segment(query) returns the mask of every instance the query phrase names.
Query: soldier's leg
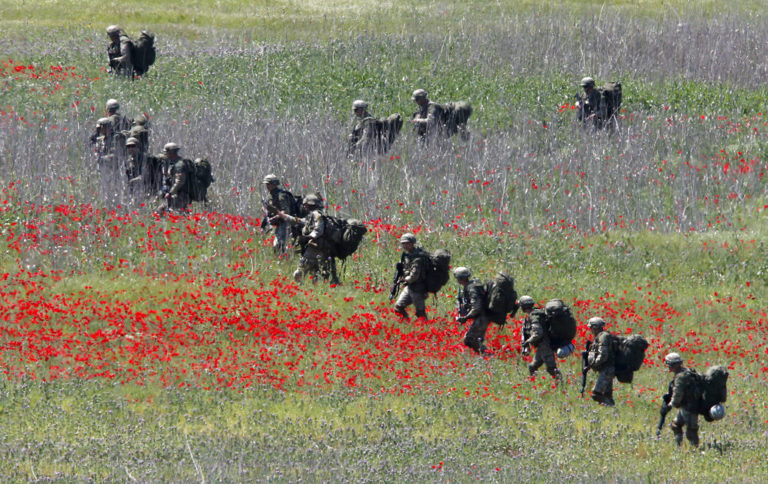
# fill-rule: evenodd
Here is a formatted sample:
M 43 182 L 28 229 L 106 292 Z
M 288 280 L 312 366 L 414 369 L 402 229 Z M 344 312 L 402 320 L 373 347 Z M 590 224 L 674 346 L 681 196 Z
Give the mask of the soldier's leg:
M 464 337 L 464 344 L 468 347 L 479 353 L 483 353 L 485 350 L 484 341 L 488 326 L 490 322 L 486 315 L 482 314 L 474 319 L 472 324 Z
M 407 286 L 401 291 L 400 295 L 396 301 L 394 308 L 396 313 L 406 320 L 410 318 L 405 308 L 412 303 L 411 292 Z
M 334 285 L 338 285 L 340 283 L 338 278 L 336 261 L 335 257 L 326 257 L 326 263 L 327 271 L 330 277 L 330 284 Z
M 423 293 L 411 292 L 411 299 L 415 310 L 415 314 L 417 318 L 427 318 L 426 309 L 426 299 L 428 295 L 427 293 Z
M 282 223 L 274 227 L 274 232 L 275 236 L 273 244 L 273 249 L 276 255 L 279 256 L 284 254 L 286 250 L 286 244 L 288 228 L 288 223 Z
M 678 445 L 681 445 L 683 437 L 683 428 L 685 424 L 685 420 L 683 414 L 684 410 L 680 409 L 674 419 L 670 425 L 674 435 L 675 440 Z
M 528 366 L 529 374 L 532 375 L 544 364 L 544 360 L 541 353 L 540 348 L 537 347 L 532 360 Z
M 549 342 L 544 339 L 537 350 L 537 356 L 541 353 L 541 359 L 546 366 L 547 371 L 550 375 L 560 381 L 561 375 L 556 362 L 555 355 Z
M 612 383 L 614 375 L 614 369 L 611 367 L 607 367 L 599 371 L 592 393 L 592 398 L 599 403 L 610 406 L 614 404 L 612 397 Z
M 681 413 L 685 412 L 683 416 L 686 422 L 685 429 L 685 435 L 690 444 L 694 447 L 698 447 L 699 443 L 699 437 L 698 432 L 699 428 L 698 423 L 698 414 L 694 412 L 690 412 L 686 410 L 681 410 Z

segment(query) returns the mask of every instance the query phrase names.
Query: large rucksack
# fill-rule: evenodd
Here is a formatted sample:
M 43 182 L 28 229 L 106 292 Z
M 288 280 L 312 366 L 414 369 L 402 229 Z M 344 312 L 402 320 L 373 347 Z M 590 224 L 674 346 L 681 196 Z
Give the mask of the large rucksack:
M 215 181 L 212 175 L 212 170 L 210 162 L 204 158 L 198 158 L 193 161 L 186 159 L 184 161 L 185 169 L 187 172 L 187 191 L 192 201 L 207 202 L 207 191 L 212 182 Z
M 442 121 L 445 136 L 448 137 L 453 136 L 459 129 L 466 130 L 466 125 L 473 111 L 472 107 L 469 103 L 463 101 L 449 102 L 441 106 L 443 107 Z
M 389 150 L 390 146 L 393 144 L 400 132 L 403 124 L 403 119 L 401 113 L 394 113 L 387 117 L 379 119 L 377 122 L 381 145 L 381 149 L 380 151 L 382 154 Z
M 450 278 L 450 265 L 451 253 L 444 249 L 438 249 L 432 254 L 427 254 L 428 259 L 427 270 L 425 277 L 425 283 L 427 292 L 436 293 L 447 283 Z
M 614 335 L 615 341 L 615 367 L 616 377 L 619 382 L 626 383 L 631 383 L 633 379 L 633 375 L 643 364 L 645 357 L 645 351 L 649 345 L 647 340 L 638 334 L 634 334 L 630 336 Z
M 603 121 L 609 121 L 613 116 L 618 116 L 622 101 L 622 86 L 620 82 L 609 82 L 597 89 L 601 96 L 602 102 L 605 106 L 606 119 Z
M 330 249 L 330 255 L 343 260 L 354 253 L 358 248 L 367 230 L 365 226 L 360 220 L 354 219 L 344 219 L 329 215 L 323 215 L 325 222 L 325 228 L 326 232 L 324 238 L 329 243 Z
M 704 416 L 707 421 L 711 421 L 715 420 L 710 416 L 710 408 L 715 405 L 725 402 L 727 398 L 727 381 L 729 374 L 725 366 L 714 366 L 707 369 L 705 373 L 699 377 L 701 396 L 699 408 L 699 413 Z
M 518 309 L 517 300 L 518 297 L 514 287 L 514 278 L 501 273 L 499 273 L 486 285 L 486 309 L 492 322 L 502 325 L 506 323 L 507 315 L 511 313 L 513 317 Z
M 569 307 L 560 299 L 551 299 L 545 305 L 544 310 L 547 316 L 548 332 L 552 348 L 557 348 L 567 345 L 572 341 L 576 334 L 577 323 L 571 312 Z
M 148 31 L 142 31 L 137 40 L 131 42 L 131 60 L 133 65 L 134 73 L 138 75 L 143 75 L 156 60 L 156 51 L 154 45 L 155 35 Z

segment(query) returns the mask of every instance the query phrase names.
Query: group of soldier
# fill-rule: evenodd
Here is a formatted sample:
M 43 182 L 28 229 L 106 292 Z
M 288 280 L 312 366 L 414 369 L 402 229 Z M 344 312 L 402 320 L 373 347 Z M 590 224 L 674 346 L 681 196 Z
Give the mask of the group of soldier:
M 180 146 L 172 142 L 165 144 L 162 153 L 154 156 L 149 153 L 149 122 L 143 114 L 130 119 L 119 112 L 120 104 L 116 99 L 109 99 L 106 103 L 104 117 L 97 119 L 95 131 L 89 139 L 94 147 L 94 162 L 99 174 L 102 193 L 108 202 L 115 203 L 120 202 L 127 194 L 129 202 L 140 203 L 159 197 L 164 200 L 159 210 L 185 210 L 191 202 L 188 188 L 188 170 L 184 169 L 184 160 L 179 156 Z

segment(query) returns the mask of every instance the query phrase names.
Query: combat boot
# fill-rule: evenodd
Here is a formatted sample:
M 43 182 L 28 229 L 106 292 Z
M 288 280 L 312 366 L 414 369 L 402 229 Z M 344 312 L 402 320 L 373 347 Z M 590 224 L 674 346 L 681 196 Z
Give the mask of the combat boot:
M 673 423 L 669 425 L 673 432 L 675 440 L 678 446 L 682 445 L 683 434 L 683 430 L 679 427 L 673 422 Z

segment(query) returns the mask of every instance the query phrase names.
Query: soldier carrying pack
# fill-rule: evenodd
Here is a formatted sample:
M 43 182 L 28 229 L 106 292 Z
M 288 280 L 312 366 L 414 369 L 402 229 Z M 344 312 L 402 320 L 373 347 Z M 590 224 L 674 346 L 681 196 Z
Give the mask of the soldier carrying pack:
M 649 345 L 646 339 L 636 333 L 630 336 L 614 335 L 616 348 L 615 357 L 615 372 L 617 380 L 622 383 L 632 383 L 634 372 L 639 370 L 643 363 L 645 358 L 645 351 Z
M 498 273 L 486 286 L 486 310 L 491 321 L 499 325 L 505 325 L 509 313 L 513 318 L 519 307 L 517 303 L 518 296 L 514 286 L 514 278 L 501 273 Z

